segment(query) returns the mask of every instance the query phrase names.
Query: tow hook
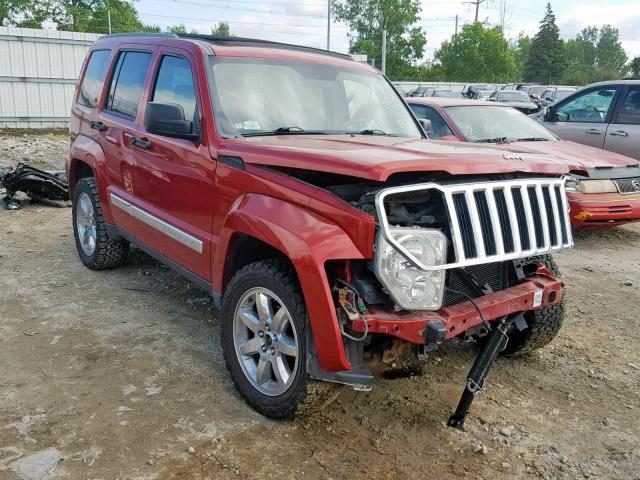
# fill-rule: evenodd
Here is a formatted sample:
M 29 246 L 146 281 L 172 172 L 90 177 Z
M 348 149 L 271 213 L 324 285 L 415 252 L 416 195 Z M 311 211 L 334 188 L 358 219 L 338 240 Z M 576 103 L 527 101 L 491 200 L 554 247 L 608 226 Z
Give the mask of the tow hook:
M 455 412 L 448 420 L 448 426 L 456 428 L 460 430 L 464 430 L 464 423 L 472 403 L 477 393 L 483 389 L 486 376 L 489 372 L 498 354 L 506 347 L 508 340 L 508 335 L 514 325 L 514 319 L 507 320 L 506 316 L 499 321 L 494 323 L 495 325 L 489 334 L 485 345 L 475 361 L 467 377 L 465 388 L 463 392 Z

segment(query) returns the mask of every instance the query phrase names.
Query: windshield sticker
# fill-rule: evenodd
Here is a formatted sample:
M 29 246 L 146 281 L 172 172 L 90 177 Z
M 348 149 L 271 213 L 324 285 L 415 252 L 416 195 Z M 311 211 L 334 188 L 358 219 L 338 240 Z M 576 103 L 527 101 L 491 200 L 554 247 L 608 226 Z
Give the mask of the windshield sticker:
M 250 130 L 261 130 L 261 126 L 259 122 L 254 120 L 245 120 L 241 122 L 237 122 L 234 124 L 235 128 L 239 129 Z

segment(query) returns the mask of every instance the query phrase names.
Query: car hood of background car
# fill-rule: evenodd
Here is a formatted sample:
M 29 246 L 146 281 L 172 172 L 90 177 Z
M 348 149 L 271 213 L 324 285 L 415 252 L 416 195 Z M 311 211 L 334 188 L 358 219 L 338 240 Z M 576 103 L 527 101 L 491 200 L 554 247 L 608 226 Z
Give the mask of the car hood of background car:
M 518 108 L 536 109 L 537 107 L 534 103 L 530 102 L 522 101 L 501 101 L 498 103 L 501 103 L 517 109 Z
M 580 165 L 534 151 L 524 151 L 517 147 L 511 149 L 497 148 L 491 145 L 474 145 L 457 142 L 402 138 L 389 136 L 349 135 L 289 135 L 285 136 L 265 136 L 230 139 L 217 151 L 218 155 L 241 157 L 245 163 L 261 165 L 319 171 L 369 179 L 377 181 L 384 181 L 394 174 L 404 172 L 446 172 L 452 175 L 472 175 L 510 173 L 533 173 L 549 175 L 558 175 L 586 169 Z
M 568 141 L 561 140 L 557 141 L 515 142 L 504 145 L 510 152 L 516 150 L 523 153 L 539 153 L 563 160 L 570 164 L 577 163 L 589 169 L 597 167 L 618 167 L 635 166 L 640 164 L 637 160 L 615 153 L 598 148 L 588 146 Z

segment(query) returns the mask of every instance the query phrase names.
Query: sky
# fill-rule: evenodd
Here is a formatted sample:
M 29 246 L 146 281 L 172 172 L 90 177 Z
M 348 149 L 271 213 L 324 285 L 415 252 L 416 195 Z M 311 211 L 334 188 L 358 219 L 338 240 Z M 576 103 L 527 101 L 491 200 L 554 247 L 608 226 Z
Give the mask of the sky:
M 212 26 L 221 21 L 229 22 L 233 35 L 265 39 L 322 48 L 327 48 L 327 0 L 137 0 L 135 5 L 143 22 L 164 27 L 184 23 L 188 30 L 195 29 L 200 33 L 209 34 Z M 640 54 L 640 0 L 552 0 L 551 4 L 563 39 L 572 38 L 583 28 L 589 25 L 599 25 L 609 24 L 619 29 L 621 42 L 630 58 Z M 442 41 L 451 37 L 455 30 L 455 19 L 458 15 L 459 27 L 474 20 L 475 6 L 460 0 L 421 0 L 421 18 L 417 25 L 423 27 L 427 40 L 425 60 L 431 59 Z M 540 21 L 544 15 L 547 0 L 484 0 L 479 9 L 479 19 L 493 25 L 500 25 L 502 21 L 501 11 L 504 3 L 504 27 L 507 38 L 516 39 L 520 33 L 531 35 L 536 33 Z M 331 21 L 330 46 L 332 50 L 347 53 L 349 46 L 347 25 Z

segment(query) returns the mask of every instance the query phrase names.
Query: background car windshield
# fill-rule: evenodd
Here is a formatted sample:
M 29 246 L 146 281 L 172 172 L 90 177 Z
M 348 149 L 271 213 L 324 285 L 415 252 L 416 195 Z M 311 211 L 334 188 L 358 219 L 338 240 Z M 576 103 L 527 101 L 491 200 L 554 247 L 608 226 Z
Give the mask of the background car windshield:
M 529 87 L 528 92 L 529 95 L 541 95 L 546 89 L 546 87 L 544 86 L 536 86 L 532 87 Z
M 509 91 L 507 92 L 503 92 L 499 93 L 498 98 L 499 101 L 514 102 L 518 102 L 522 101 L 527 102 L 529 101 L 529 97 L 526 93 L 519 91 Z
M 479 105 L 481 106 L 457 106 L 447 107 L 446 111 L 452 120 L 468 141 L 473 142 L 483 140 L 505 137 L 510 140 L 515 140 L 523 138 L 543 138 L 549 140 L 556 140 L 555 136 L 540 124 L 525 115 L 510 107 Z
M 353 68 L 269 59 L 239 58 L 217 58 L 212 61 L 213 75 L 212 93 L 214 97 L 214 111 L 219 132 L 224 136 L 268 133 L 280 128 L 328 133 L 359 132 L 370 129 L 375 133 L 412 137 L 421 137 L 421 133 L 406 106 L 388 82 L 379 74 Z

